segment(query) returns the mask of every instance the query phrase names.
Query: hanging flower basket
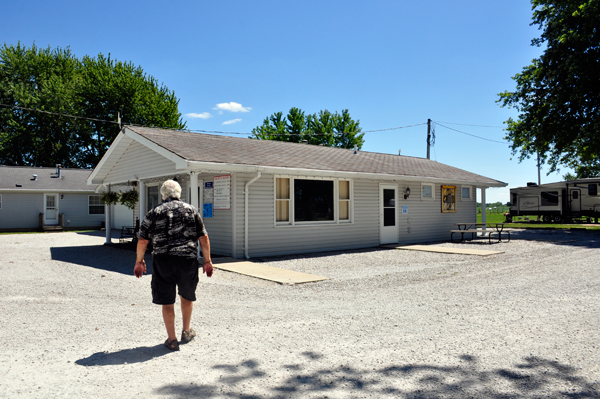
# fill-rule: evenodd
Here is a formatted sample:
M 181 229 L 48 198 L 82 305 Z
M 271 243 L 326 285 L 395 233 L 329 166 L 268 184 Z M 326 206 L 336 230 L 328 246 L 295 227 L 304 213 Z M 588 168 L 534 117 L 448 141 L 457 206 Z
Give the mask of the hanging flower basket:
M 132 210 L 134 209 L 139 199 L 139 196 L 137 191 L 133 189 L 128 191 L 120 194 L 120 200 L 121 204 Z
M 118 203 L 120 198 L 120 194 L 117 192 L 113 192 L 107 191 L 103 193 L 102 193 L 100 198 L 103 203 L 109 205 L 114 205 Z

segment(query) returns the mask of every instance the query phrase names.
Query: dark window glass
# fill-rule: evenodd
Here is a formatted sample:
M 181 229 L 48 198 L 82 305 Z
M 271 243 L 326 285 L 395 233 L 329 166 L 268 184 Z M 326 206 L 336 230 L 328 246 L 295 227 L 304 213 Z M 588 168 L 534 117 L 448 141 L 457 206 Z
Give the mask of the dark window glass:
M 577 191 L 572 191 L 572 199 L 576 200 L 579 199 L 579 192 Z
M 518 205 L 517 204 L 517 198 L 518 198 L 516 193 L 513 193 L 512 195 L 512 199 L 511 204 L 514 206 Z
M 384 226 L 395 226 L 395 218 L 396 220 L 395 214 L 396 216 L 395 208 L 384 208 Z
M 598 193 L 597 188 L 597 184 L 589 184 L 588 187 L 588 195 L 592 196 L 596 196 Z
M 396 218 L 395 197 L 396 191 L 393 189 L 383 189 L 383 203 L 384 219 L 383 217 L 384 226 L 396 226 Z
M 557 190 L 552 192 L 542 192 L 541 195 L 541 206 L 554 206 L 558 205 L 558 194 Z
M 383 190 L 384 202 L 384 207 L 395 207 L 395 190 L 391 189 L 385 189 Z
M 309 221 L 330 221 L 334 220 L 334 192 L 333 181 L 307 180 L 294 179 L 294 218 L 296 222 Z

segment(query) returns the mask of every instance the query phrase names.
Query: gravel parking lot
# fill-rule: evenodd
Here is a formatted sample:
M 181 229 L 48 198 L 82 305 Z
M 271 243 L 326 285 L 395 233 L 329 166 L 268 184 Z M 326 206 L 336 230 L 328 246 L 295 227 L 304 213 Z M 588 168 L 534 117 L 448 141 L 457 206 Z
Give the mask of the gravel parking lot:
M 470 398 L 600 398 L 600 234 L 592 231 L 515 231 L 511 243 L 437 243 L 442 246 L 499 250 L 504 254 L 482 257 L 376 248 L 364 250 L 259 259 L 268 265 L 330 277 L 328 281 L 298 285 L 283 285 L 218 270 L 212 278 L 201 277 L 192 325 L 199 333 L 197 339 L 171 353 L 162 345 L 166 337 L 159 307 L 151 304 L 150 277 L 133 278 L 134 251 L 104 245 L 103 232 L 0 235 L 0 397 L 15 398 L 151 398 Z

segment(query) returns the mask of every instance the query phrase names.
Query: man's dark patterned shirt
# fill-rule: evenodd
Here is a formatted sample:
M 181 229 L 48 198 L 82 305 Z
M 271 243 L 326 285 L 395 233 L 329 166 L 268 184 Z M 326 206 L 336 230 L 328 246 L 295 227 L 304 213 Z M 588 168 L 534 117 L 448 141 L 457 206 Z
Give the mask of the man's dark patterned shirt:
M 151 240 L 153 248 L 152 255 L 161 255 L 165 254 L 192 258 L 197 256 L 198 246 L 198 238 L 207 235 L 201 216 L 196 208 L 191 205 L 176 199 L 169 198 L 159 205 L 147 213 L 140 227 L 140 232 L 139 237 L 146 240 Z

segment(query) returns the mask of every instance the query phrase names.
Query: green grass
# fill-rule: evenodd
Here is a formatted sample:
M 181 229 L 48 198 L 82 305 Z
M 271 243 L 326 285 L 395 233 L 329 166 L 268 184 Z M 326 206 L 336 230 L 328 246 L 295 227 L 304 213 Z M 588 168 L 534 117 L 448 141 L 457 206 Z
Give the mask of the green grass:
M 533 222 L 527 221 L 515 221 L 504 226 L 507 227 L 529 229 L 545 229 L 549 228 L 560 229 L 575 229 L 596 230 L 600 230 L 600 224 L 593 226 L 584 226 L 578 223 L 568 224 L 542 223 Z M 505 223 L 505 215 L 498 213 L 486 213 L 486 223 Z M 478 213 L 477 216 L 477 222 L 481 223 L 482 219 L 482 215 Z M 534 216 L 530 218 L 533 221 L 537 220 Z

